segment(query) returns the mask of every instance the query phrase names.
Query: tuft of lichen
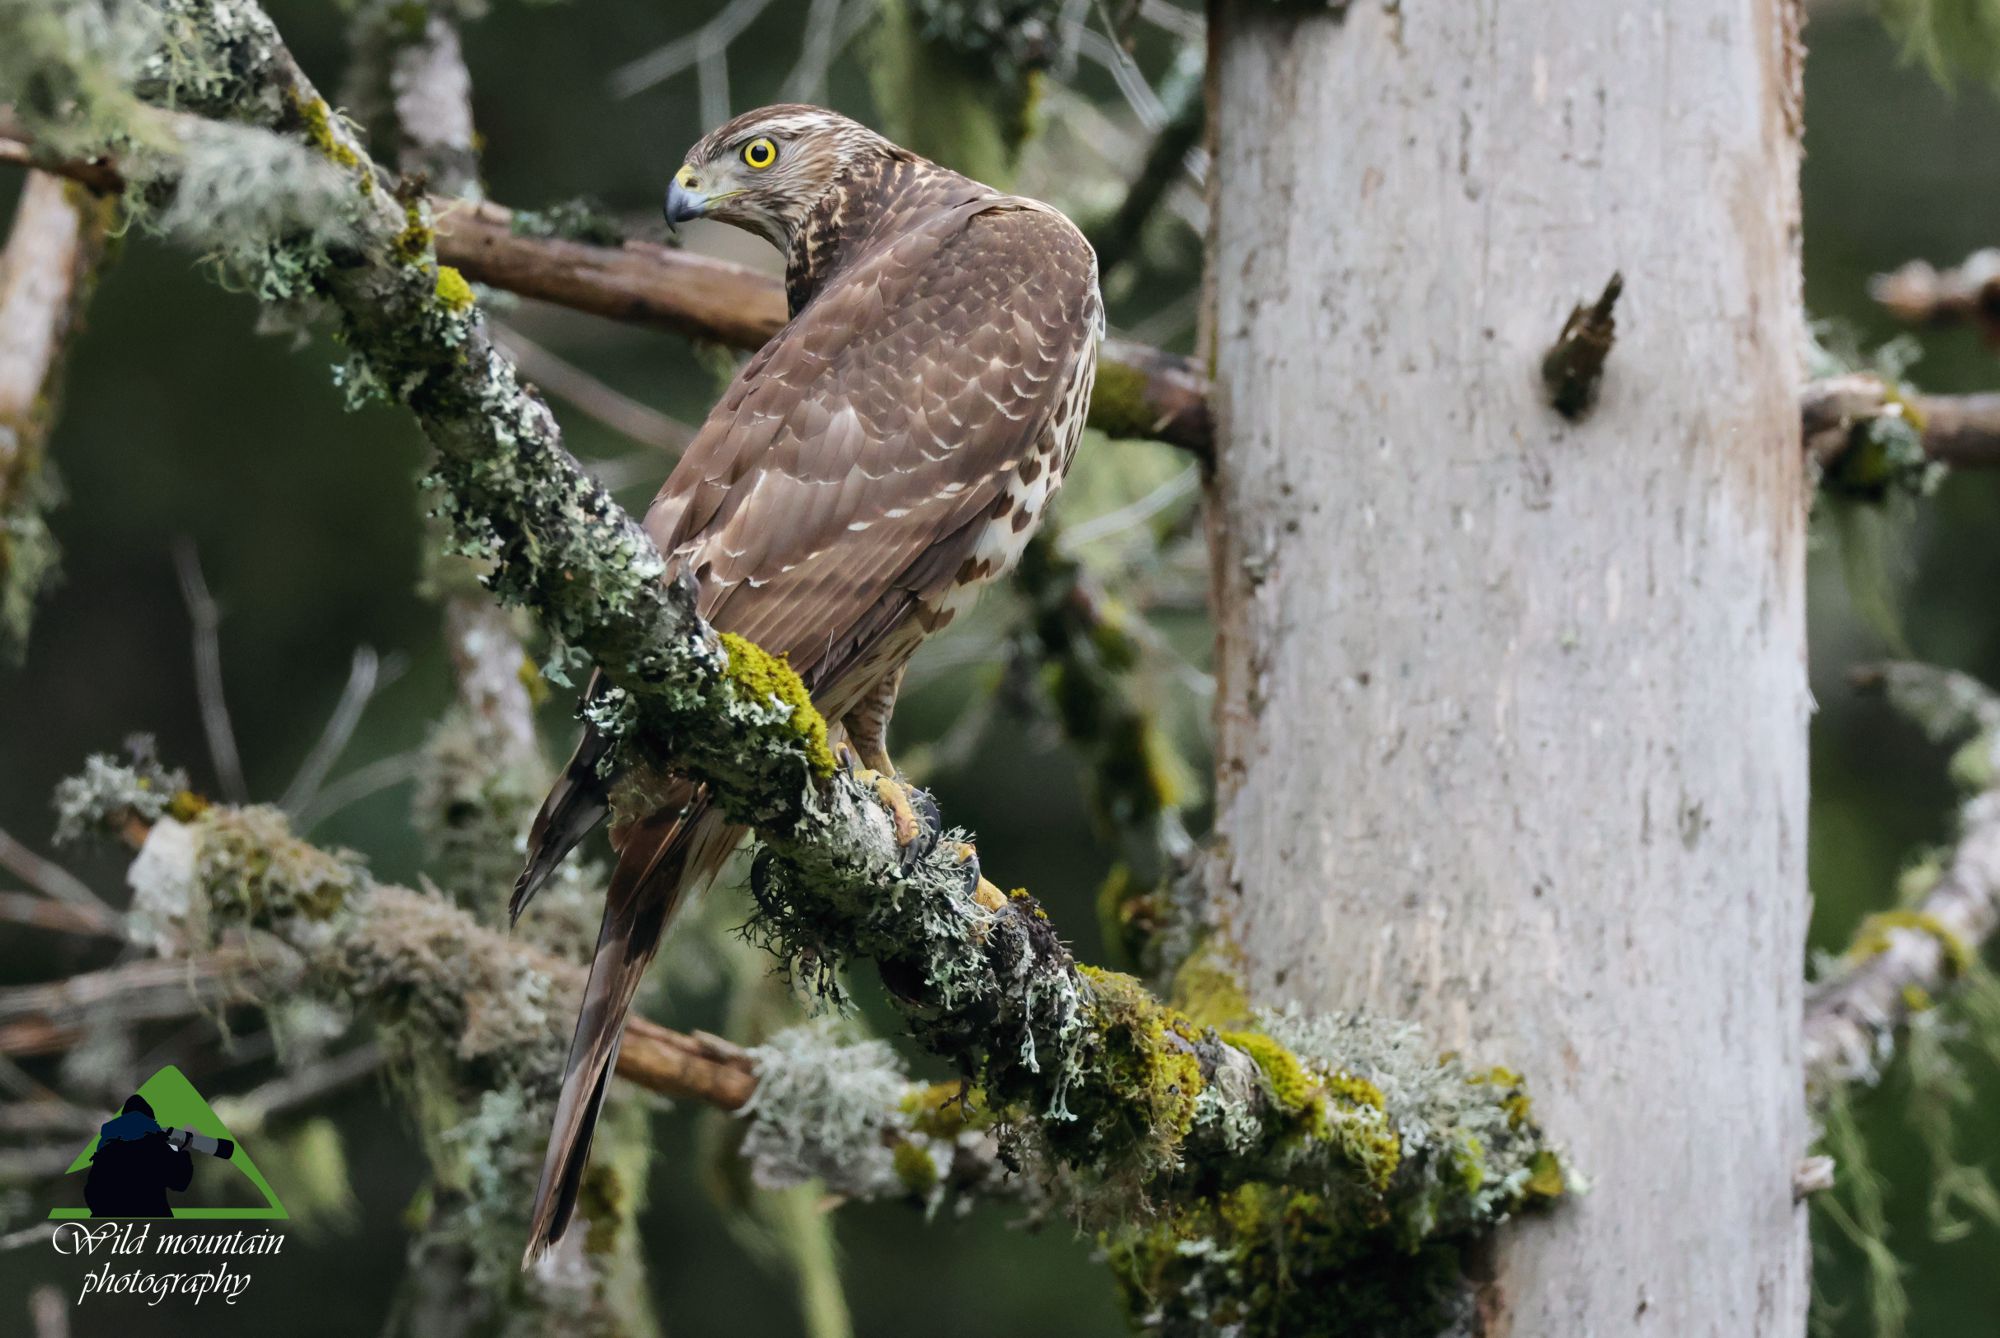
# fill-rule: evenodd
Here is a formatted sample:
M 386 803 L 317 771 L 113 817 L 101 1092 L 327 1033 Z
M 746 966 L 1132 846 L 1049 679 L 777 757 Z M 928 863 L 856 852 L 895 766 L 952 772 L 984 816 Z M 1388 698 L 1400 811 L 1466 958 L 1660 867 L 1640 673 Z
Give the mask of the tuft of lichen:
M 476 296 L 471 286 L 459 270 L 450 266 L 439 265 L 433 291 L 438 299 L 447 309 L 455 314 L 462 314 L 474 304 Z
M 87 839 L 119 836 L 126 822 L 153 823 L 168 815 L 189 820 L 206 806 L 190 792 L 185 772 L 166 768 L 159 762 L 151 736 L 135 735 L 127 739 L 124 761 L 107 754 L 90 755 L 82 772 L 59 783 L 53 800 L 56 816 L 55 840 L 60 846 Z
M 845 1040 L 830 1022 L 824 1020 L 781 1031 L 751 1053 L 759 1075 L 758 1087 L 740 1113 L 747 1122 L 741 1148 L 756 1184 L 767 1189 L 783 1189 L 818 1179 L 834 1192 L 860 1197 L 880 1197 L 887 1188 L 901 1186 L 891 1140 L 908 1126 L 899 1106 L 909 1082 L 899 1060 L 885 1042 Z
M 357 858 L 349 852 L 326 852 L 292 835 L 286 815 L 271 806 L 239 808 L 211 807 L 194 820 L 196 874 L 212 913 L 223 920 L 257 923 L 291 915 L 318 922 L 332 918 L 362 885 Z
M 813 704 L 809 692 L 784 656 L 773 656 L 744 637 L 725 632 L 719 637 L 727 655 L 726 675 L 737 685 L 742 695 L 752 702 L 771 702 L 784 711 L 789 724 L 804 742 L 808 763 L 815 774 L 825 778 L 833 773 L 836 763 L 828 744 L 828 725 Z

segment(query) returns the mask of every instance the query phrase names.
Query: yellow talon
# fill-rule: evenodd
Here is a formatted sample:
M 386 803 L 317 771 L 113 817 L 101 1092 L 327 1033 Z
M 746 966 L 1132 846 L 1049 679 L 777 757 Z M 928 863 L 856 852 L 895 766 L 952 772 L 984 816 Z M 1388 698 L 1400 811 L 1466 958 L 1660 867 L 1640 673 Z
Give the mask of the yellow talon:
M 892 777 L 869 771 L 858 773 L 858 778 L 872 784 L 879 798 L 892 814 L 898 848 L 906 848 L 918 840 L 924 829 L 914 810 L 904 786 Z
M 973 896 L 974 901 L 983 908 L 995 912 L 1007 905 L 1008 897 L 998 887 L 981 874 Z M 976 848 L 968 843 L 959 843 L 954 847 L 958 862 L 962 864 L 976 858 Z

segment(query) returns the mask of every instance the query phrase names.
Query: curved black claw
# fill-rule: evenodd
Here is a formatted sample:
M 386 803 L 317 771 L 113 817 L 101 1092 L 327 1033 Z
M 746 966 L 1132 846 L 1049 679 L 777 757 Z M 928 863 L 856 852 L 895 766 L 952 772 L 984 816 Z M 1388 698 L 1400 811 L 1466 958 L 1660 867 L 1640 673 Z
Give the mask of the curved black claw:
M 972 844 L 961 844 L 958 849 L 960 862 L 958 869 L 965 894 L 969 897 L 976 898 L 979 886 L 984 881 L 977 849 Z
M 901 848 L 901 871 L 907 876 L 935 849 L 942 834 L 942 820 L 941 811 L 934 797 L 927 791 L 913 787 L 907 791 L 912 812 L 918 820 L 919 829 L 915 837 Z

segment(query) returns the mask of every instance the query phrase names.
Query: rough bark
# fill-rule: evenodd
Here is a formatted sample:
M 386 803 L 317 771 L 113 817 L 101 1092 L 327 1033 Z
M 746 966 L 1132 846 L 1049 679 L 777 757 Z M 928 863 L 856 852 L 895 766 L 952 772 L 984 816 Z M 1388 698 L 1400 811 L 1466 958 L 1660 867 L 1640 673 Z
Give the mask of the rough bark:
M 1504 1231 L 1484 1264 L 1479 1310 L 1485 1334 L 1800 1334 L 1808 1289 L 1804 1220 L 1791 1181 L 1806 1146 L 1800 1038 L 1808 694 L 1803 664 L 1800 302 L 1797 245 L 1797 8 L 1783 0 L 1694 0 L 1664 8 L 1571 1 L 1457 7 L 1356 4 L 1341 19 L 1255 0 L 1221 0 L 1215 27 L 1216 213 L 1213 260 L 1220 787 L 1211 909 L 1242 950 L 1254 996 L 1424 1020 L 1441 1042 L 1524 1070 L 1543 1116 L 1596 1186 L 1567 1210 Z M 1571 304 L 1592 298 L 1615 270 L 1626 280 L 1597 407 L 1572 426 L 1546 403 L 1537 371 Z

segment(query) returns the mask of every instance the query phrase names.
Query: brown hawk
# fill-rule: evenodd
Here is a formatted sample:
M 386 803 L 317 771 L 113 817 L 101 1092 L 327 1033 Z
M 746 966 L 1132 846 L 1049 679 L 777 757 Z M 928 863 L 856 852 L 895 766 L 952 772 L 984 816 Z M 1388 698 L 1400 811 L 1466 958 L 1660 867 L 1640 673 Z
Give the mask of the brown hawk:
M 643 522 L 675 575 L 692 574 L 705 619 L 789 659 L 837 735 L 868 769 L 893 777 L 884 736 L 910 654 L 1018 558 L 1068 468 L 1085 419 L 1103 323 L 1095 256 L 1080 232 L 1054 208 L 980 184 L 903 149 L 849 119 L 809 105 L 780 105 L 741 115 L 699 141 L 667 192 L 668 221 L 713 218 L 761 235 L 785 252 L 791 321 L 740 370 L 652 504 Z M 619 815 L 610 835 L 618 857 L 535 1202 L 528 1262 L 562 1236 L 573 1213 L 592 1134 L 634 992 L 682 895 L 712 878 L 744 834 L 711 807 L 700 784 L 676 779 L 655 812 Z M 610 812 L 604 741 L 587 727 L 576 754 L 538 813 L 512 909 L 516 916 L 569 850 Z M 898 832 L 911 834 L 904 803 Z

